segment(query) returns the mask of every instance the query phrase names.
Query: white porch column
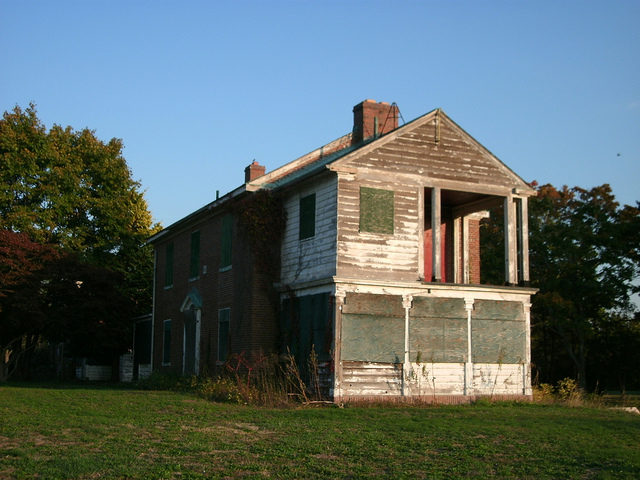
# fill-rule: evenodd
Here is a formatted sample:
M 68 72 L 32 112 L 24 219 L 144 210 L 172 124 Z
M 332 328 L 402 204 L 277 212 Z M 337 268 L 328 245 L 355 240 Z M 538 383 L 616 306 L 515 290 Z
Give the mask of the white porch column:
M 461 265 L 461 261 L 464 255 L 461 251 L 461 247 L 462 219 L 459 217 L 455 217 L 453 221 L 453 281 L 455 283 L 462 283 L 463 281 L 460 270 Z
M 472 342 L 471 328 L 472 326 L 472 313 L 474 302 L 474 298 L 464 298 L 465 306 L 465 310 L 467 314 L 467 352 L 465 365 L 464 386 L 464 395 L 468 396 L 473 394 L 473 381 Z
M 519 236 L 518 243 L 519 247 L 518 252 L 518 265 L 519 269 L 518 276 L 519 283 L 526 285 L 528 285 L 530 280 L 529 271 L 529 245 L 528 222 L 528 199 L 525 197 L 519 199 L 518 204 L 518 228 Z
M 403 300 L 402 304 L 405 311 L 404 336 L 404 358 L 403 365 L 402 388 L 402 396 L 411 396 L 411 387 L 409 382 L 409 378 L 411 369 L 410 356 L 410 340 L 409 336 L 410 328 L 410 310 L 412 306 L 413 297 L 410 295 L 403 295 Z
M 431 215 L 432 237 L 432 263 L 433 281 L 438 282 L 442 281 L 441 261 L 442 256 L 441 239 L 441 189 L 437 187 L 432 188 L 431 203 Z
M 505 282 L 509 285 L 515 285 L 517 282 L 516 235 L 516 211 L 513 197 L 510 193 L 504 200 L 504 222 L 505 244 Z
M 464 216 L 462 220 L 462 228 L 463 232 L 462 245 L 463 254 L 462 252 L 463 263 L 463 283 L 468 284 L 470 283 L 470 269 L 469 265 L 470 261 L 469 254 L 469 220 L 468 216 Z
M 530 315 L 531 303 L 525 303 L 523 304 L 525 320 L 525 362 L 523 365 L 523 395 L 532 395 L 531 378 L 531 345 L 530 322 Z
M 334 377 L 333 396 L 335 401 L 340 402 L 343 394 L 342 390 L 343 370 L 341 356 L 341 344 L 342 322 L 342 312 L 346 297 L 346 292 L 339 288 L 336 288 L 334 295 L 335 302 L 334 343 Z

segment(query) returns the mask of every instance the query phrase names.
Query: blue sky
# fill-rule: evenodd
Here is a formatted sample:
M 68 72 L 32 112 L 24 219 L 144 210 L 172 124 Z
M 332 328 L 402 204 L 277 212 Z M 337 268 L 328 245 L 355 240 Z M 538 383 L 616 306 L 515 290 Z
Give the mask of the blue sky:
M 353 106 L 366 98 L 397 103 L 406 122 L 439 107 L 527 181 L 586 187 L 610 183 L 619 202 L 633 204 L 640 198 L 640 1 L 374 1 L 87 1 L 0 0 L 0 108 L 4 111 L 34 102 L 44 123 L 94 129 L 99 139 L 122 138 L 133 177 L 141 182 L 154 218 L 166 226 L 214 199 L 217 189 L 223 194 L 243 183 L 243 168 L 255 159 L 271 170 L 351 130 Z

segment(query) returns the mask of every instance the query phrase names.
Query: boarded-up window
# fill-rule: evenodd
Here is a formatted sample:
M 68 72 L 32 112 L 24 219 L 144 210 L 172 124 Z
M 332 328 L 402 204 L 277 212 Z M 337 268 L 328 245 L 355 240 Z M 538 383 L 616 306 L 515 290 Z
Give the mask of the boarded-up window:
M 465 362 L 467 355 L 467 317 L 463 299 L 415 297 L 413 301 L 413 306 L 410 312 L 410 355 L 411 361 L 423 363 L 452 363 Z
M 311 194 L 300 199 L 300 205 L 299 203 L 300 211 L 299 238 L 300 240 L 313 237 L 315 234 L 315 217 L 316 209 L 315 194 Z
M 228 214 L 222 217 L 221 236 L 220 268 L 227 268 L 231 266 L 232 262 L 232 245 L 233 223 L 233 218 L 231 214 Z
M 508 364 L 521 363 L 525 362 L 526 342 L 526 327 L 523 307 L 521 303 L 517 302 L 485 300 L 475 300 L 472 317 L 472 358 L 474 363 L 489 363 Z
M 195 231 L 197 232 L 192 232 L 191 237 L 190 265 L 190 278 L 194 278 L 198 277 L 199 273 L 200 257 L 200 231 Z
M 218 361 L 226 361 L 229 353 L 229 340 L 230 318 L 230 308 L 225 308 L 218 311 L 218 355 L 217 357 Z
M 359 228 L 360 232 L 364 232 L 390 234 L 394 234 L 394 192 L 392 191 L 365 187 L 360 187 L 360 209 Z
M 164 320 L 163 325 L 163 341 L 162 364 L 166 365 L 170 364 L 171 360 L 171 321 L 169 318 L 168 320 Z
M 342 360 L 355 361 L 394 363 L 402 363 L 404 356 L 404 309 L 402 305 L 402 297 L 398 296 L 348 293 L 343 307 L 342 320 Z
M 165 286 L 169 287 L 173 285 L 173 265 L 174 249 L 174 245 L 172 241 L 171 243 L 167 244 L 165 248 Z

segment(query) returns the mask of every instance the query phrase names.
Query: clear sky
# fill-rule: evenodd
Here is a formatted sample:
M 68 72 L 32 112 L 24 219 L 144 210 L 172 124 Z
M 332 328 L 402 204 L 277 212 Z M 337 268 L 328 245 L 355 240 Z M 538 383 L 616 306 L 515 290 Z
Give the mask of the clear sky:
M 34 102 L 43 123 L 94 129 L 100 139 L 121 138 L 133 177 L 141 182 L 154 218 L 166 226 L 232 189 L 244 182 L 243 170 L 254 158 L 271 170 L 352 130 L 352 107 L 366 98 L 397 103 L 406 122 L 438 107 L 527 181 L 586 187 L 610 183 L 619 202 L 635 205 L 640 193 L 640 1 L 359 1 L 134 1 L 0 0 L 0 108 L 4 111 Z

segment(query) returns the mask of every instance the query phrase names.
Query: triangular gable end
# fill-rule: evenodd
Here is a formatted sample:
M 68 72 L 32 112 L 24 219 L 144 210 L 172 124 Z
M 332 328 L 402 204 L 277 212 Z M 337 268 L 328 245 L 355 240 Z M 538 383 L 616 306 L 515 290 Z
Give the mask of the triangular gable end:
M 535 191 L 527 183 L 487 149 L 452 120 L 441 109 L 436 109 L 382 137 L 336 160 L 329 167 L 333 170 L 349 169 L 353 167 L 387 171 L 392 174 L 407 175 L 420 175 L 435 181 L 439 180 L 494 187 L 506 190 L 517 189 L 520 194 L 535 195 Z

